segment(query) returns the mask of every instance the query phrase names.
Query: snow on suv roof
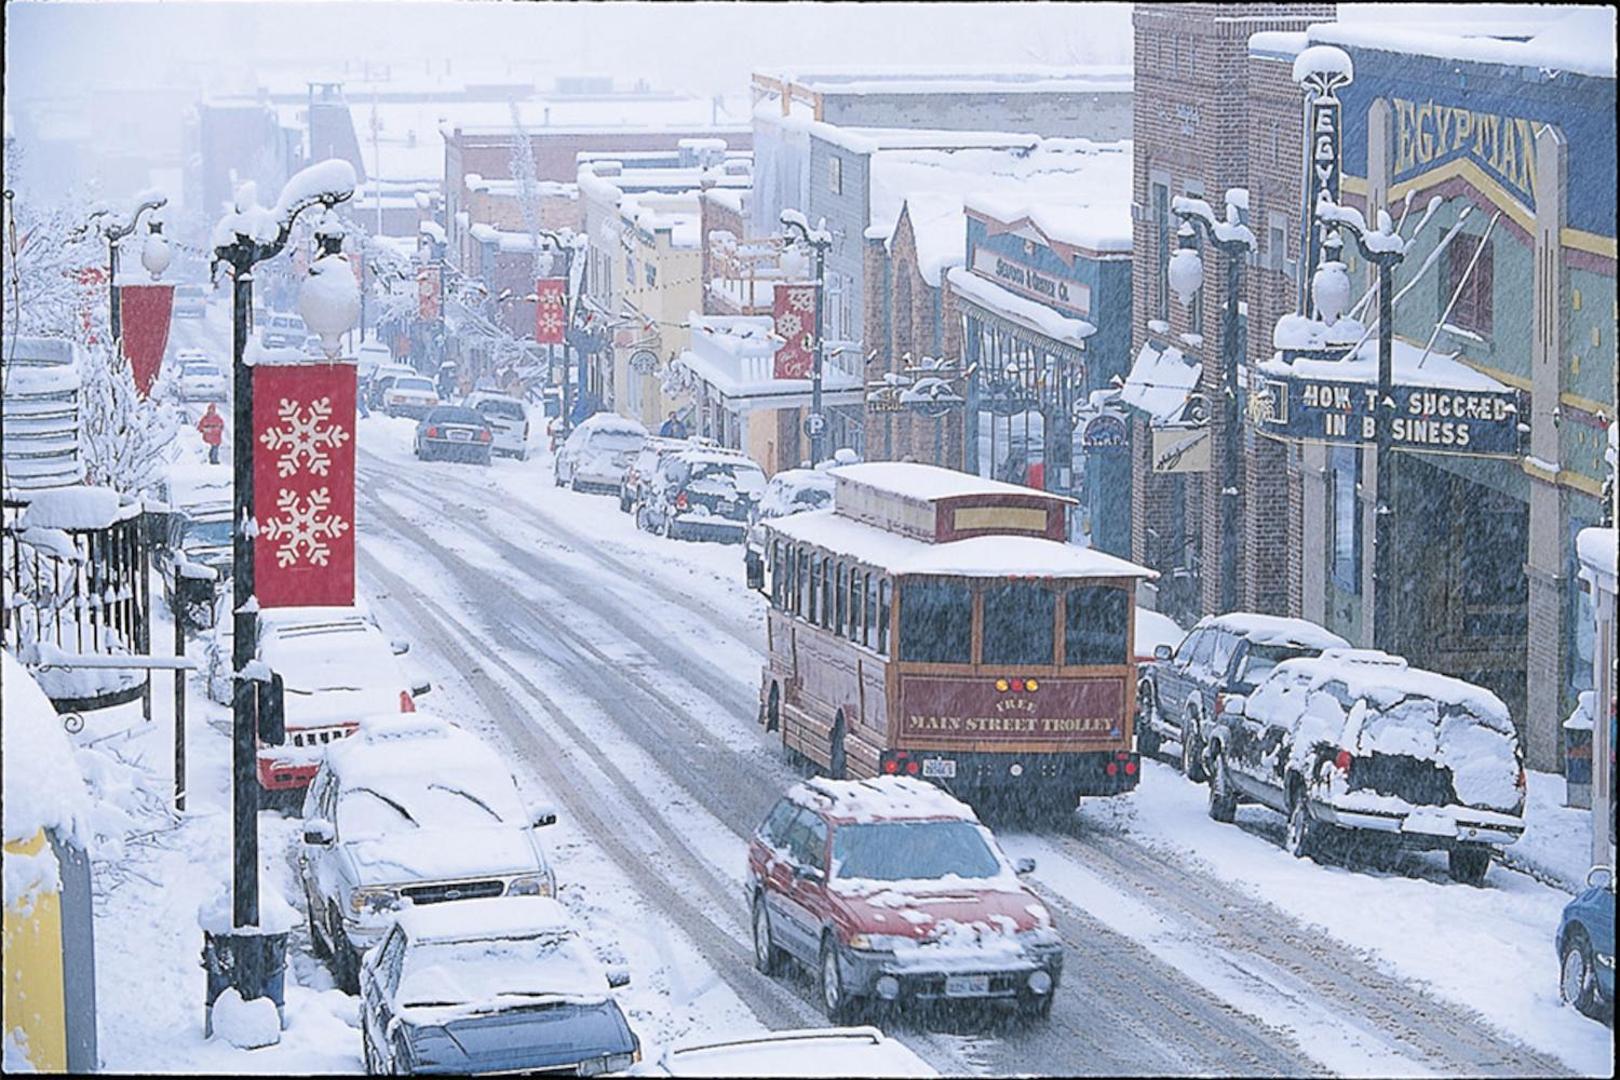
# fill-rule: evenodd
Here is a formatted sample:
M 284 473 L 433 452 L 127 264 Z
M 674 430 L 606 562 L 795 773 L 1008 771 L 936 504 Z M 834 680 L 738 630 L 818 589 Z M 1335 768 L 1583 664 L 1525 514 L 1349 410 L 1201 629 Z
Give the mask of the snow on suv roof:
M 1222 630 L 1242 636 L 1257 644 L 1272 645 L 1291 645 L 1323 650 L 1348 648 L 1349 644 L 1346 640 L 1318 625 L 1306 620 L 1243 612 L 1235 612 L 1222 615 L 1205 617 L 1193 629 L 1210 628 Z
M 489 746 L 462 728 L 433 714 L 419 713 L 379 713 L 361 717 L 358 737 L 332 742 L 327 748 L 327 762 L 348 787 L 371 779 L 385 790 L 391 779 L 427 773 L 446 776 L 472 773 L 499 779 L 509 777 L 509 769 Z
M 647 429 L 638 421 L 611 413 L 597 413 L 576 425 L 575 430 L 634 433 L 643 436 L 648 435 Z
M 944 818 L 977 822 L 978 818 L 972 808 L 930 782 L 909 777 L 882 776 L 867 780 L 849 780 L 841 781 L 818 778 L 795 785 L 788 793 L 788 798 L 798 804 L 817 809 L 836 819 L 865 822 L 930 818 Z
M 573 930 L 573 924 L 568 912 L 558 901 L 544 897 L 491 897 L 464 900 L 453 903 L 409 906 L 398 915 L 398 922 L 413 942 L 454 941 L 482 938 L 512 938 Z
M 1319 657 L 1290 660 L 1278 665 L 1275 671 L 1276 676 L 1303 675 L 1309 678 L 1313 689 L 1334 681 L 1343 682 L 1352 697 L 1367 699 L 1380 709 L 1388 708 L 1405 698 L 1416 697 L 1461 707 L 1479 716 L 1511 724 L 1510 714 L 1505 704 L 1490 690 L 1446 675 L 1410 667 L 1404 659 L 1374 650 L 1329 649 Z

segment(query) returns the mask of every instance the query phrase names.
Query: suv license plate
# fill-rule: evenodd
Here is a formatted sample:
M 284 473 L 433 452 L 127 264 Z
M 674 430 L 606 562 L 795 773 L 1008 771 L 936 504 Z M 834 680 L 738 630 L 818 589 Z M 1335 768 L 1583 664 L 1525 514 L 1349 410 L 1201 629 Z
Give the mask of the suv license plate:
M 922 773 L 924 777 L 951 778 L 956 777 L 956 763 L 954 759 L 946 759 L 935 758 L 931 759 L 924 759 L 922 763 Z
M 989 993 L 989 976 L 982 974 L 977 975 L 969 975 L 947 976 L 945 982 L 945 994 L 950 997 L 984 996 Z

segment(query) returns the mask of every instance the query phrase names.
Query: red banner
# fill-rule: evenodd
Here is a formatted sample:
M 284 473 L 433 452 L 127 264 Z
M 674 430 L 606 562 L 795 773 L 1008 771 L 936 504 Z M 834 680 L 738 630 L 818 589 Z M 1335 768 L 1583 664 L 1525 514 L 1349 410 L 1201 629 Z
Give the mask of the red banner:
M 258 530 L 254 551 L 255 593 L 261 608 L 316 605 L 348 606 L 354 603 L 355 412 L 356 375 L 353 363 L 316 363 L 253 366 L 254 500 Z
M 99 339 L 94 330 L 94 304 L 105 301 L 98 288 L 105 285 L 107 278 L 106 270 L 100 267 L 92 266 L 79 269 L 75 278 L 81 287 L 79 294 L 81 323 L 84 333 L 85 343 L 92 345 L 97 344 Z
M 440 282 L 438 271 L 433 268 L 422 268 L 418 272 L 419 318 L 430 322 L 440 317 L 441 305 L 439 288 Z
M 774 377 L 780 379 L 808 379 L 813 375 L 816 285 L 812 284 L 776 285 L 773 306 L 774 332 L 784 341 L 775 354 Z
M 536 289 L 537 298 L 536 313 L 535 340 L 541 344 L 562 344 L 564 340 L 566 318 L 565 301 L 565 278 L 543 278 L 537 280 Z
M 174 288 L 173 284 L 120 285 L 120 312 L 123 353 L 130 363 L 137 391 L 143 399 L 147 396 L 159 373 L 169 336 L 173 303 Z

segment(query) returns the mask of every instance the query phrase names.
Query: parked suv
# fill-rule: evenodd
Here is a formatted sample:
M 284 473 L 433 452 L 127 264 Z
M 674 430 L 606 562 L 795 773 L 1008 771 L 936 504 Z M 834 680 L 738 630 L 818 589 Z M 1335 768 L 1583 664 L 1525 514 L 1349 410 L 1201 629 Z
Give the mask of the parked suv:
M 514 457 L 520 460 L 527 460 L 530 425 L 526 404 L 517 398 L 493 392 L 479 390 L 467 395 L 461 404 L 478 411 L 492 430 L 494 452 Z
M 1450 875 L 1459 882 L 1482 885 L 1494 851 L 1522 835 L 1526 786 L 1516 729 L 1504 703 L 1491 691 L 1450 677 L 1409 667 L 1406 660 L 1376 651 L 1345 648 L 1279 663 L 1248 696 L 1228 695 L 1222 713 L 1208 726 L 1210 770 L 1209 815 L 1217 821 L 1232 822 L 1239 801 L 1253 801 L 1288 815 L 1285 845 L 1297 857 L 1316 857 L 1330 832 L 1355 833 L 1357 846 L 1384 841 L 1408 849 L 1448 851 Z
M 301 317 L 295 314 L 271 313 L 263 321 L 260 334 L 260 345 L 264 348 L 302 347 L 308 336 L 308 331 Z
M 619 494 L 619 507 L 622 512 L 638 514 L 638 505 L 645 495 L 659 462 L 669 455 L 692 446 L 691 440 L 657 436 L 649 436 L 627 470 L 621 483 Z
M 737 451 L 692 447 L 661 459 L 637 511 L 637 526 L 673 538 L 708 538 L 730 543 L 743 541 L 751 515 L 766 486 L 765 475 L 758 465 Z
M 1062 971 L 1064 951 L 1046 908 L 1017 876 L 1034 871 L 1033 859 L 1013 865 L 968 806 L 920 778 L 885 776 L 863 781 L 813 780 L 793 787 L 773 808 L 750 843 L 747 885 L 757 968 L 774 975 L 788 958 L 815 967 L 822 1005 L 833 1022 L 842 1023 L 860 1001 L 975 1000 L 1011 1003 L 1030 1016 L 1047 1017 Z
M 1309 621 L 1248 613 L 1231 613 L 1201 619 L 1174 650 L 1162 644 L 1155 648 L 1153 661 L 1141 669 L 1138 686 L 1138 751 L 1145 756 L 1157 754 L 1163 739 L 1180 743 L 1182 770 L 1189 779 L 1199 783 L 1207 777 L 1204 759 L 1205 725 L 1219 713 L 1224 695 L 1249 693 L 1270 670 L 1286 659 L 1319 655 L 1324 649 L 1349 647 L 1344 639 Z
M 758 523 L 795 513 L 826 508 L 832 504 L 835 481 L 828 469 L 797 468 L 782 470 L 771 477 L 762 496 L 752 509 L 745 541 L 745 576 L 749 588 L 763 587 L 764 571 L 764 545 Z
M 557 486 L 568 486 L 577 491 L 588 490 L 618 494 L 624 475 L 648 437 L 645 427 L 637 421 L 610 413 L 597 413 L 576 425 L 554 457 L 554 479 Z
M 504 759 L 472 734 L 443 720 L 419 714 L 365 716 L 355 737 L 331 743 L 305 797 L 303 836 L 298 859 L 314 949 L 331 960 L 335 980 L 348 994 L 357 992 L 359 957 L 383 936 L 403 909 L 463 899 L 500 896 L 555 897 L 555 876 L 533 830 L 555 822 L 554 811 L 526 809 Z

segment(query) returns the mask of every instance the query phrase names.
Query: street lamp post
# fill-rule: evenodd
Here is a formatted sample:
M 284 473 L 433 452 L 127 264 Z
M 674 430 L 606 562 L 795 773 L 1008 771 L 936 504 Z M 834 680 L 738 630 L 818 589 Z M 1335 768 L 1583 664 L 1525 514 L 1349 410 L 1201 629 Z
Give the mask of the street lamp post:
M 1374 408 L 1376 463 L 1376 501 L 1374 517 L 1374 603 L 1372 638 L 1376 648 L 1392 651 L 1394 571 L 1392 492 L 1392 443 L 1395 403 L 1393 393 L 1393 270 L 1403 262 L 1406 245 L 1396 233 L 1387 211 L 1378 210 L 1378 228 L 1370 230 L 1358 210 L 1336 206 L 1325 193 L 1318 203 L 1318 218 L 1331 230 L 1348 231 L 1364 258 L 1378 269 L 1378 357 L 1377 396 Z
M 253 267 L 283 252 L 298 216 L 313 206 L 331 207 L 353 196 L 353 168 L 332 171 L 330 188 L 302 195 L 277 213 L 251 204 L 251 195 L 240 194 L 234 211 L 216 226 L 214 270 L 222 263 L 229 267 L 233 284 L 233 619 L 233 835 L 232 924 L 236 931 L 226 949 L 235 949 L 229 972 L 243 1000 L 264 996 L 265 962 L 240 931 L 259 924 L 256 745 L 257 690 L 249 671 L 256 652 L 256 615 L 253 540 L 256 530 L 253 482 L 253 373 L 245 358 L 252 303 Z M 289 180 L 289 188 L 318 169 L 342 163 L 324 162 Z M 299 189 L 327 186 L 300 182 Z
M 824 352 L 824 317 L 825 257 L 832 244 L 832 237 L 824 228 L 810 229 L 803 215 L 792 211 L 783 211 L 780 221 L 790 232 L 789 239 L 804 242 L 814 250 L 816 261 L 815 322 L 815 344 L 812 369 L 812 404 L 807 426 L 811 439 L 811 461 L 813 466 L 824 460 L 826 419 L 823 413 L 822 400 Z
M 166 196 L 156 195 L 142 200 L 127 220 L 119 219 L 103 208 L 92 213 L 89 222 L 74 234 L 79 236 L 89 229 L 95 229 L 108 243 L 109 298 L 110 336 L 115 343 L 121 339 L 121 307 L 117 283 L 119 260 L 119 245 L 123 239 L 135 232 L 142 214 L 159 209 L 167 204 Z M 161 239 L 161 226 L 151 234 Z
M 1242 287 L 1242 268 L 1255 243 L 1252 232 L 1237 221 L 1236 208 L 1228 202 L 1226 222 L 1218 222 L 1206 201 L 1178 196 L 1172 208 L 1182 223 L 1177 233 L 1181 241 L 1168 269 L 1170 284 L 1184 302 L 1189 304 L 1203 282 L 1203 266 L 1194 244 L 1195 230 L 1220 251 L 1226 262 L 1225 303 L 1222 310 L 1221 387 L 1225 433 L 1223 442 L 1220 514 L 1221 526 L 1221 611 L 1233 611 L 1239 607 L 1237 573 L 1237 509 L 1240 470 L 1238 376 L 1241 355 L 1238 306 Z
M 553 250 L 561 254 L 563 262 L 564 296 L 564 363 L 560 425 L 560 431 L 565 438 L 571 429 L 571 399 L 569 383 L 569 351 L 571 347 L 580 362 L 577 377 L 580 393 L 584 393 L 587 380 L 585 355 L 570 339 L 574 332 L 573 321 L 578 299 L 573 286 L 572 269 L 574 254 L 574 244 L 564 239 L 559 232 L 547 229 L 535 229 L 536 233 L 550 244 Z

